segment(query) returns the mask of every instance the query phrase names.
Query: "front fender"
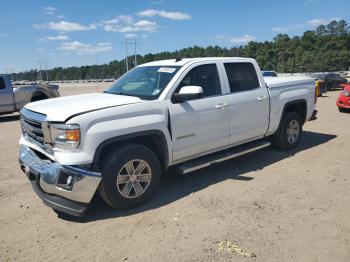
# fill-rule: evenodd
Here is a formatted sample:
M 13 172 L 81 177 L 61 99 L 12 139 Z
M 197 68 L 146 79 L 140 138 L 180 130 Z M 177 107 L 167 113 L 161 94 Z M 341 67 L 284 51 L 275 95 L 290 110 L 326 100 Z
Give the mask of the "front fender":
M 110 141 L 124 139 L 137 135 L 154 133 L 161 134 L 165 141 L 166 147 L 166 153 L 170 163 L 172 159 L 172 146 L 170 134 L 168 127 L 168 117 L 166 104 L 162 101 L 151 101 L 142 103 L 126 105 L 100 110 L 95 111 L 76 116 L 68 120 L 66 124 L 79 124 L 81 131 L 81 143 L 77 151 L 69 153 L 62 151 L 55 152 L 55 157 L 61 164 L 62 160 L 66 164 L 73 165 L 72 161 L 76 164 L 90 164 L 96 161 L 96 153 L 100 150 L 101 146 Z M 80 159 L 75 158 L 74 155 L 78 156 L 79 153 L 88 156 Z
M 162 131 L 158 130 L 146 130 L 144 131 L 136 132 L 109 138 L 101 143 L 96 149 L 93 162 L 95 166 L 99 166 L 100 158 L 102 153 L 105 148 L 114 143 L 122 142 L 128 140 L 138 139 L 149 136 L 154 136 L 157 138 L 157 142 L 159 142 L 160 148 L 159 148 L 162 158 L 163 156 L 162 166 L 163 166 L 165 170 L 169 165 L 169 149 L 167 141 L 166 136 Z

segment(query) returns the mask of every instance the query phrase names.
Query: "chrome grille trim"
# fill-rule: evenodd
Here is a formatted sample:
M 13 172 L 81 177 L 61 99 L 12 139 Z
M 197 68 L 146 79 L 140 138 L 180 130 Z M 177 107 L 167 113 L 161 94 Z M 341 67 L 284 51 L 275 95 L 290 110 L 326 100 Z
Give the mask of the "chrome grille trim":
M 20 117 L 22 129 L 22 133 L 25 139 L 31 142 L 44 149 L 45 151 L 50 152 L 52 151 L 52 147 L 48 143 L 50 140 L 50 136 L 48 136 L 48 123 L 44 120 L 46 120 L 46 115 L 45 115 L 31 111 L 25 108 L 23 108 L 20 113 Z
M 43 145 L 44 141 L 44 139 L 39 136 L 36 135 L 32 133 L 27 132 L 27 133 L 24 134 L 27 135 L 34 139 L 35 140 L 39 142 Z
M 41 122 L 30 119 L 27 118 L 22 115 L 21 118 L 21 122 L 23 135 L 27 135 L 29 136 L 38 142 L 43 146 L 44 141 L 44 137 L 43 132 L 41 126 Z

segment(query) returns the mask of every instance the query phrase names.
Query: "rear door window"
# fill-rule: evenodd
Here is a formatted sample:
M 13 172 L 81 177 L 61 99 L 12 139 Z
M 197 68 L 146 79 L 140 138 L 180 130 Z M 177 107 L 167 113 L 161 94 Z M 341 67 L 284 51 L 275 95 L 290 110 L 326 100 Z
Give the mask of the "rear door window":
M 259 81 L 256 72 L 255 67 L 250 63 L 224 63 L 224 65 L 228 80 L 231 93 L 246 91 L 252 90 L 258 88 L 259 86 Z

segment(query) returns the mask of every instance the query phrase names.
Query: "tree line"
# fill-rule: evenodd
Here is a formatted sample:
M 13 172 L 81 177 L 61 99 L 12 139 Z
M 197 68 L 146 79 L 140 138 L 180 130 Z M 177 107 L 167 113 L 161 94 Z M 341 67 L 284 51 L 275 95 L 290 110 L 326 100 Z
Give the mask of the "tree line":
M 326 25 L 320 25 L 314 30 L 305 31 L 301 36 L 295 36 L 291 37 L 286 34 L 279 34 L 270 41 L 259 42 L 255 41 L 251 41 L 247 45 L 229 48 L 216 46 L 211 46 L 205 47 L 195 46 L 171 52 L 162 52 L 154 54 L 137 55 L 138 64 L 165 59 L 200 57 L 248 57 L 255 58 L 263 70 L 272 70 L 282 73 L 311 72 L 334 71 L 342 71 L 349 70 L 350 62 L 350 28 L 346 21 L 342 20 L 338 21 L 332 21 Z M 114 60 L 107 64 L 66 68 L 58 67 L 48 70 L 49 80 L 74 80 L 119 78 L 126 70 L 125 59 L 121 60 Z M 38 70 L 33 70 L 17 73 L 13 75 L 14 80 L 29 80 L 34 81 L 38 79 Z M 134 66 L 134 58 L 129 56 L 129 68 Z

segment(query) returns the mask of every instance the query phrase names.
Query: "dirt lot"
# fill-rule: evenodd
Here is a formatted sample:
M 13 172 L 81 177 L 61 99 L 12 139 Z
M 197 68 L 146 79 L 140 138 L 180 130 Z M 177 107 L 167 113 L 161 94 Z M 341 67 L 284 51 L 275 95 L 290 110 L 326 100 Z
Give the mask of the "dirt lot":
M 330 92 L 327 97 L 320 98 L 318 102 L 319 118 L 305 125 L 302 142 L 298 149 L 286 152 L 273 149 L 267 149 L 182 177 L 167 176 L 163 181 L 159 194 L 149 203 L 135 210 L 119 212 L 110 209 L 97 198 L 93 203 L 85 219 L 72 219 L 68 217 L 59 217 L 35 195 L 25 175 L 21 173 L 17 163 L 20 127 L 17 115 L 0 117 L 0 169 L 2 180 L 0 184 L 0 261 L 215 261 L 350 261 L 350 160 L 350 114 L 339 113 L 335 105 L 338 92 Z M 217 251 L 218 243 L 225 240 L 231 241 L 246 251 L 255 253 L 257 258 L 244 258 L 237 254 L 222 253 Z M 61 91 L 63 95 L 103 90 L 99 88 L 85 87 L 63 87 Z

